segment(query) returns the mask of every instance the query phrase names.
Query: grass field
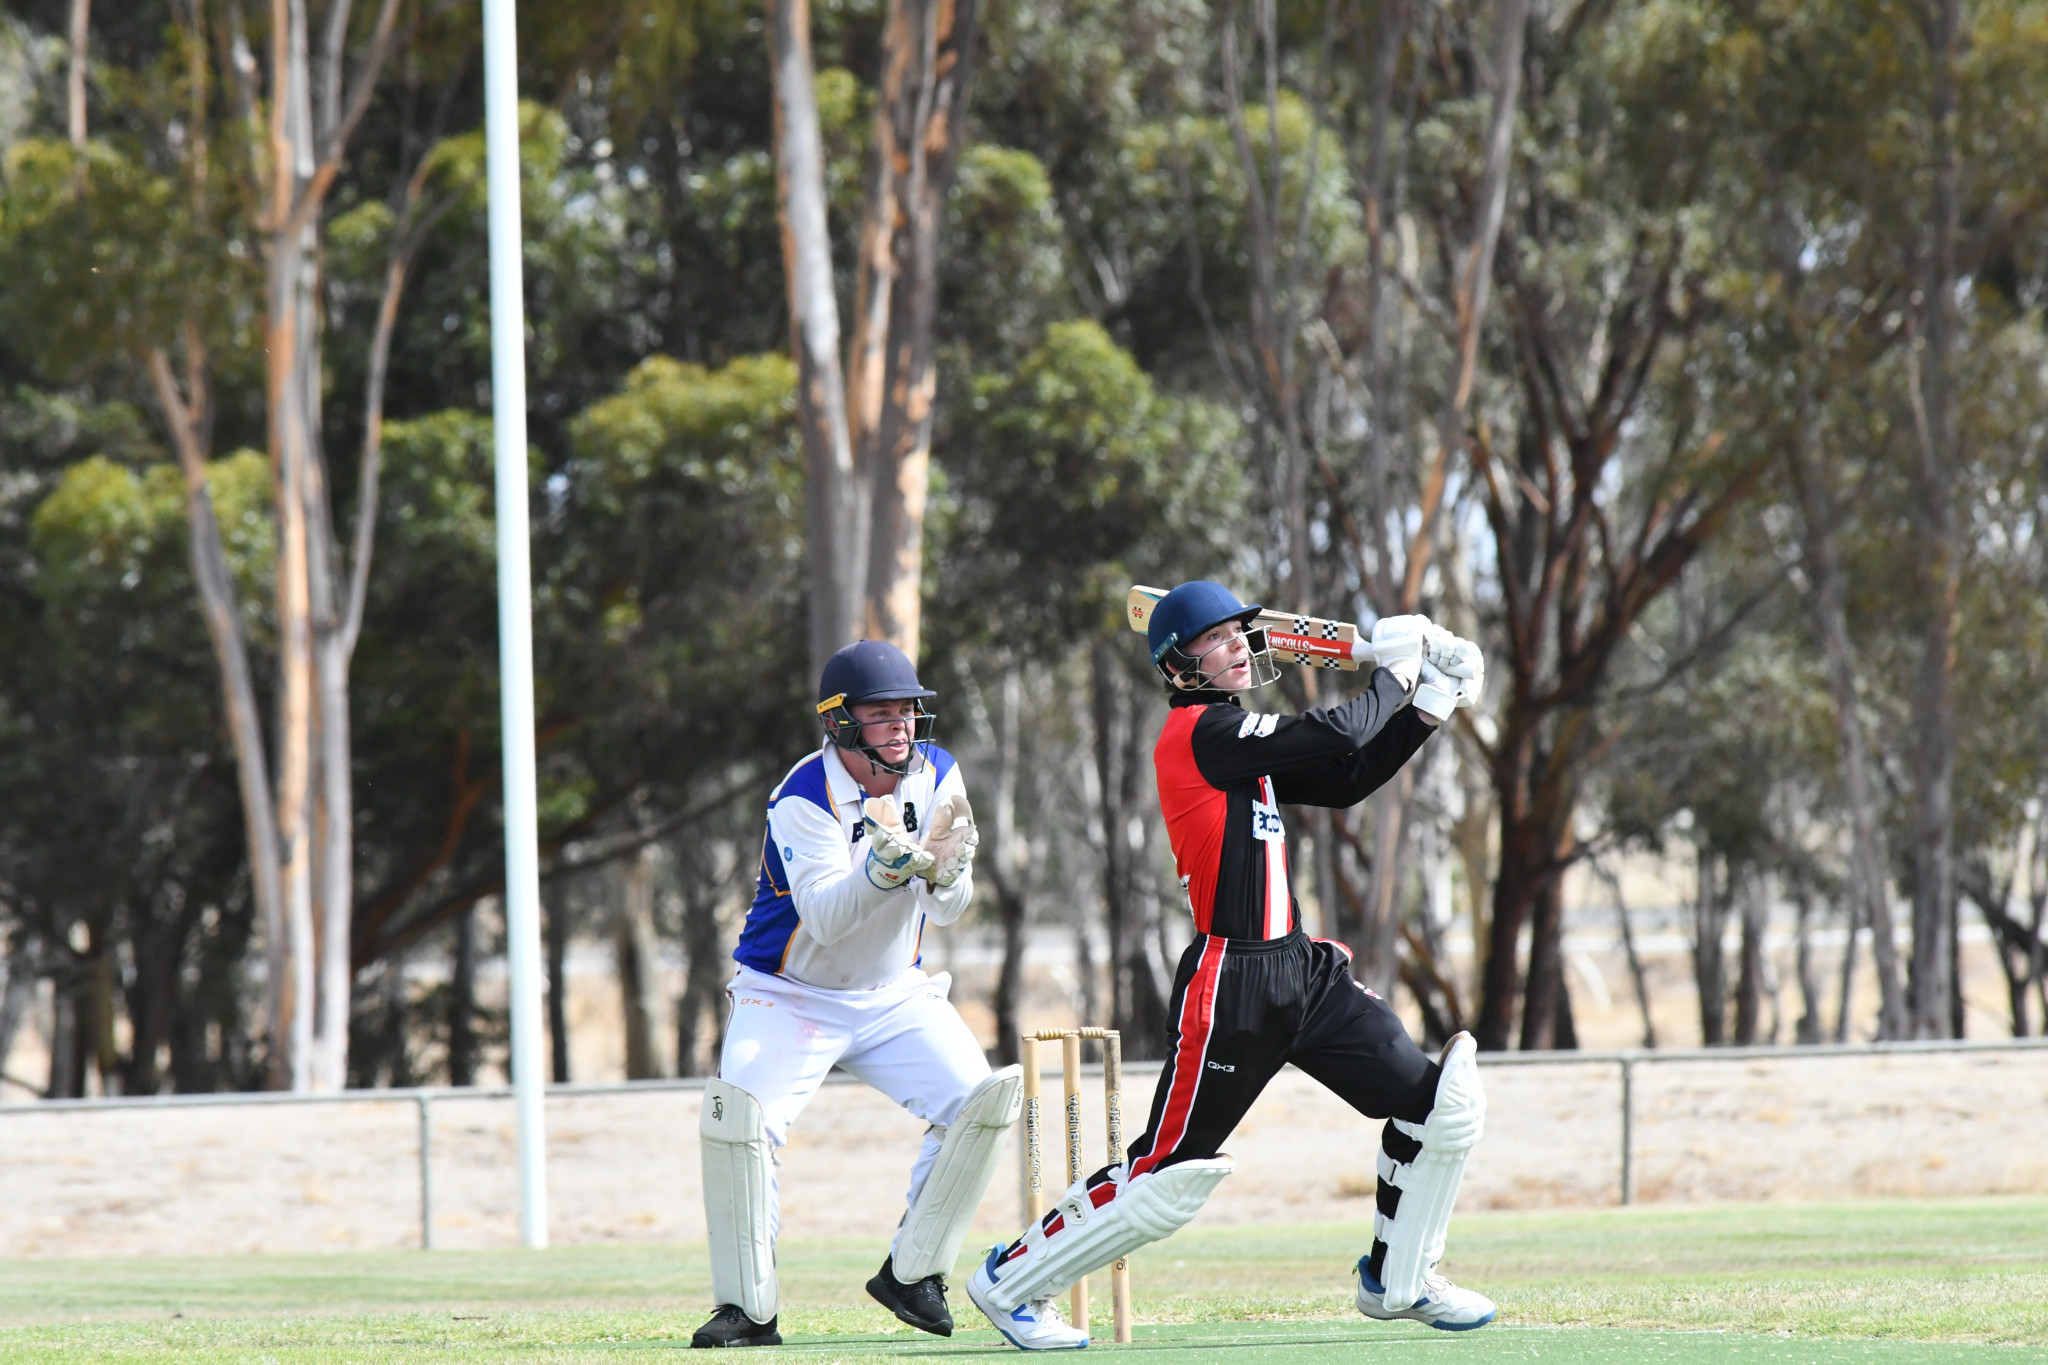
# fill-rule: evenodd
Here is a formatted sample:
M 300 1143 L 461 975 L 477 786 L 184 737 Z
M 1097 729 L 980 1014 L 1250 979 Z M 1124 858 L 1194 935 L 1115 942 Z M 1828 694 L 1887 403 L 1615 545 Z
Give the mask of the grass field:
M 1351 1309 L 1348 1270 L 1369 1236 L 1355 1224 L 1189 1231 L 1132 1259 L 1137 1341 L 1096 1351 L 1142 1352 L 1148 1365 L 1242 1365 L 1404 1365 L 1408 1362 L 1991 1362 L 2048 1359 L 2048 1198 L 1806 1206 L 1654 1208 L 1469 1216 L 1454 1224 L 1447 1272 L 1499 1300 L 1500 1321 L 1481 1332 L 1454 1334 L 1364 1321 Z M 373 1253 L 168 1260 L 0 1261 L 0 1361 L 537 1361 L 606 1359 L 682 1349 L 708 1309 L 708 1274 L 702 1248 L 623 1246 L 499 1252 Z M 963 1330 L 948 1341 L 910 1332 L 867 1301 L 860 1287 L 886 1249 L 885 1245 L 786 1244 L 782 1247 L 785 1348 L 747 1357 L 752 1365 L 927 1361 L 963 1365 L 1015 1359 L 956 1289 L 952 1296 Z

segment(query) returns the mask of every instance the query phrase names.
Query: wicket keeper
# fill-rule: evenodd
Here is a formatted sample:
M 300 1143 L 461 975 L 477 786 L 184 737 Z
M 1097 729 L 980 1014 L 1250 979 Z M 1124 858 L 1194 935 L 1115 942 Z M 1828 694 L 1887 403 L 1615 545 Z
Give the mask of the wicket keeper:
M 1351 807 L 1391 778 L 1456 708 L 1477 702 L 1484 664 L 1478 648 L 1417 616 L 1382 618 L 1371 635 L 1378 665 L 1365 692 L 1340 705 L 1289 716 L 1246 713 L 1235 696 L 1278 677 L 1257 613 L 1218 584 L 1198 581 L 1177 586 L 1154 607 L 1147 630 L 1152 660 L 1167 683 L 1171 711 L 1153 751 L 1161 809 L 1197 933 L 1180 961 L 1170 1006 L 1176 1032 L 1151 1105 L 1149 1124 L 1124 1161 L 1083 1178 L 1015 1242 L 993 1248 L 969 1280 L 969 1296 L 1012 1344 L 1029 1351 L 1086 1347 L 1089 1338 L 1039 1306 L 1080 1277 L 1184 1226 L 1233 1165 L 1219 1148 L 1281 1065 L 1292 1062 L 1369 1118 L 1382 1119 L 1375 1240 L 1358 1262 L 1357 1308 L 1369 1318 L 1417 1320 L 1448 1331 L 1478 1328 L 1494 1319 L 1495 1304 L 1435 1272 L 1466 1158 L 1481 1132 L 1484 1108 L 1473 1038 L 1461 1032 L 1434 1062 L 1421 1052 L 1389 1005 L 1354 979 L 1346 947 L 1304 935 L 1291 888 L 1281 804 Z
M 716 1312 L 693 1336 L 693 1347 L 780 1345 L 774 1248 L 779 1220 L 776 1157 L 797 1117 L 835 1064 L 875 1087 L 929 1124 L 910 1178 L 905 1216 L 867 1292 L 907 1324 L 945 1337 L 953 1330 L 944 1284 L 1021 1103 L 1021 1072 L 1014 1066 L 992 1074 L 975 1037 L 948 1001 L 950 977 L 920 970 L 925 925 L 951 925 L 969 906 L 977 838 L 959 768 L 932 740 L 934 692 L 921 686 L 911 661 L 891 643 L 861 640 L 836 652 L 823 669 L 816 711 L 823 729 L 821 747 L 793 767 L 770 795 L 756 896 L 741 933 L 718 1074 L 705 1088 L 701 1124 L 704 1195 Z

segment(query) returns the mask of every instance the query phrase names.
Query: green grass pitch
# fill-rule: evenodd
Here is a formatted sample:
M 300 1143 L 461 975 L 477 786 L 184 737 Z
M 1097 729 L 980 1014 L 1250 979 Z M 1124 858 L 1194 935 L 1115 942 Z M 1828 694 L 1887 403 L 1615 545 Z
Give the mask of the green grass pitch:
M 1095 1353 L 1140 1353 L 1144 1365 L 1402 1365 L 1411 1362 L 1915 1362 L 2048 1360 L 2048 1198 L 1471 1215 L 1454 1223 L 1447 1272 L 1499 1300 L 1500 1320 L 1479 1332 L 1454 1334 L 1364 1321 L 1351 1309 L 1348 1271 L 1370 1235 L 1359 1223 L 1192 1230 L 1132 1258 L 1137 1341 L 1125 1348 L 1099 1340 Z M 681 1350 L 708 1309 L 708 1272 L 701 1247 L 610 1246 L 527 1252 L 350 1253 L 238 1258 L 0 1261 L 0 1361 L 595 1361 Z M 927 1361 L 955 1365 L 1015 1360 L 956 1287 L 952 1296 L 963 1329 L 948 1341 L 910 1332 L 867 1301 L 861 1288 L 886 1249 L 879 1239 L 859 1244 L 788 1243 L 782 1249 L 785 1348 L 749 1356 L 752 1365 Z M 1096 1278 L 1097 1331 L 1105 1335 L 1107 1276 Z

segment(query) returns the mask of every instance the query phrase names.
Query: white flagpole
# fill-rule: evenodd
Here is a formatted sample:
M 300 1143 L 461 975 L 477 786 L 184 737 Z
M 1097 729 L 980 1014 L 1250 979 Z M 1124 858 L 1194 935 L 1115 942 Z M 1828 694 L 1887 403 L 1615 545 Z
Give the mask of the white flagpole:
M 548 1227 L 540 1019 L 540 935 L 531 614 L 518 106 L 514 0 L 483 0 L 489 260 L 506 862 L 506 926 L 508 943 L 512 1074 L 515 1091 L 520 1237 L 525 1248 L 546 1247 Z

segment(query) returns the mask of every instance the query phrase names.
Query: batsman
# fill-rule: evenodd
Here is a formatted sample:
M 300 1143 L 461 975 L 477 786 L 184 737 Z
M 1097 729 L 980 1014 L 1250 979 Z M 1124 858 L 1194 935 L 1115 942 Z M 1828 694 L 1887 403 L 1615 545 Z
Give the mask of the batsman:
M 1233 1166 L 1220 1147 L 1279 1068 L 1291 1062 L 1370 1119 L 1381 1119 L 1375 1237 L 1357 1264 L 1357 1308 L 1371 1319 L 1413 1319 L 1447 1331 L 1479 1328 L 1494 1319 L 1495 1304 L 1436 1273 L 1467 1156 L 1481 1134 L 1484 1108 L 1473 1038 L 1461 1032 L 1434 1061 L 1420 1050 L 1389 1005 L 1354 979 L 1346 947 L 1304 935 L 1291 889 L 1282 804 L 1351 807 L 1393 777 L 1456 708 L 1476 703 L 1484 682 L 1479 648 L 1414 615 L 1380 619 L 1371 635 L 1375 669 L 1366 690 L 1341 705 L 1290 716 L 1246 712 L 1236 697 L 1278 676 L 1259 613 L 1217 583 L 1183 583 L 1159 600 L 1146 626 L 1151 657 L 1168 685 L 1170 712 L 1153 750 L 1159 798 L 1196 933 L 1180 962 L 1170 1005 L 1176 1028 L 1143 1134 L 1122 1162 L 1083 1178 L 1015 1242 L 993 1248 L 968 1281 L 969 1296 L 1007 1339 L 1026 1351 L 1086 1347 L 1089 1338 L 1044 1309 L 1049 1298 L 1085 1275 L 1184 1226 Z
M 948 1000 L 950 977 L 920 969 L 925 926 L 954 923 L 970 904 L 977 837 L 958 766 L 932 739 L 934 692 L 921 686 L 911 661 L 891 643 L 863 640 L 835 652 L 823 669 L 817 707 L 822 745 L 792 768 L 770 795 L 756 896 L 741 933 L 718 1074 L 706 1085 L 700 1126 L 704 1197 L 716 1312 L 693 1336 L 693 1347 L 777 1346 L 779 1295 L 774 1253 L 779 1216 L 776 1154 L 802 1110 L 835 1065 L 887 1094 L 928 1125 L 891 1250 L 866 1290 L 901 1321 L 941 1336 L 953 1332 L 944 1284 L 1021 1103 L 1021 1072 L 1014 1065 L 992 1074 L 979 1044 Z

